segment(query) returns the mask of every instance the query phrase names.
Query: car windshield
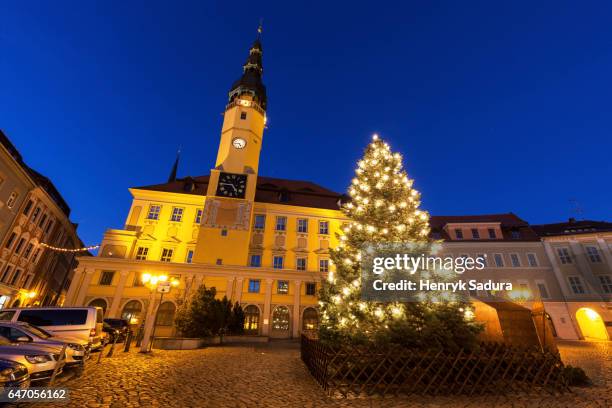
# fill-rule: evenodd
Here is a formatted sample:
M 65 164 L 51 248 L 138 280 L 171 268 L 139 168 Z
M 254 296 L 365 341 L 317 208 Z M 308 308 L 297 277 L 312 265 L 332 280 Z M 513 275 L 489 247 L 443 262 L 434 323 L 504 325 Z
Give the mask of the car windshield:
M 21 326 L 32 334 L 38 337 L 45 339 L 52 337 L 53 337 L 51 334 L 42 329 L 35 326 L 33 326 L 29 324 L 25 324 Z

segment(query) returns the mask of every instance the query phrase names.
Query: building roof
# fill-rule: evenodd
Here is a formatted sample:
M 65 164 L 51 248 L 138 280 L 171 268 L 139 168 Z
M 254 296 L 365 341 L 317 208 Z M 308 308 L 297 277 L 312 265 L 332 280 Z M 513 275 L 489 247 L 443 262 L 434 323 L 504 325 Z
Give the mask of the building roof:
M 256 202 L 298 206 L 316 208 L 339 210 L 339 203 L 346 200 L 346 196 L 330 190 L 312 182 L 307 181 L 291 180 L 258 176 L 255 198 Z M 138 187 L 136 189 L 198 195 L 206 195 L 210 176 L 204 176 L 180 178 L 174 181 L 160 184 Z
M 571 235 L 592 233 L 597 232 L 612 232 L 612 223 L 604 221 L 582 220 L 577 220 L 570 218 L 567 222 L 548 224 L 532 225 L 532 227 L 540 237 Z
M 539 237 L 526 221 L 522 219 L 513 213 L 501 213 L 497 214 L 473 215 L 439 216 L 431 216 L 430 223 L 432 234 L 436 239 L 443 239 L 446 241 L 451 241 L 451 237 L 449 236 L 444 228 L 447 224 L 458 223 L 499 223 L 502 234 L 502 238 L 492 239 L 487 239 L 488 237 L 483 236 L 479 239 L 473 239 L 465 237 L 459 241 L 470 241 L 479 242 L 488 241 L 492 242 L 503 241 L 539 241 Z
M 37 185 L 44 189 L 65 215 L 69 218 L 70 212 L 70 208 L 51 180 L 42 174 L 30 167 L 24 162 L 23 158 L 17 149 L 6 135 L 0 129 L 0 142 L 7 150 L 18 164 L 24 169 Z

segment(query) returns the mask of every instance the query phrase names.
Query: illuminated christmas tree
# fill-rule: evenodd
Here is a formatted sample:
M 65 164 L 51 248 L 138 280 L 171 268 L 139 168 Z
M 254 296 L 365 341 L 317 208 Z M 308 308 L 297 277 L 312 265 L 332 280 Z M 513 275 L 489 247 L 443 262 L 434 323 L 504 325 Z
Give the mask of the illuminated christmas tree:
M 340 245 L 331 252 L 331 258 L 335 269 L 323 283 L 320 298 L 321 323 L 319 332 L 321 340 L 329 342 L 373 343 L 395 343 L 413 347 L 468 347 L 474 344 L 480 326 L 466 317 L 465 311 L 469 304 L 453 296 L 444 300 L 427 298 L 412 302 L 374 302 L 361 300 L 361 272 L 362 250 L 368 243 L 387 244 L 410 244 L 429 248 L 431 243 L 428 213 L 419 209 L 421 195 L 413 187 L 413 182 L 403 169 L 401 154 L 392 152 L 389 145 L 375 134 L 356 170 L 356 175 L 349 189 L 351 201 L 343 205 L 343 211 L 350 221 L 343 228 L 343 233 L 339 235 Z

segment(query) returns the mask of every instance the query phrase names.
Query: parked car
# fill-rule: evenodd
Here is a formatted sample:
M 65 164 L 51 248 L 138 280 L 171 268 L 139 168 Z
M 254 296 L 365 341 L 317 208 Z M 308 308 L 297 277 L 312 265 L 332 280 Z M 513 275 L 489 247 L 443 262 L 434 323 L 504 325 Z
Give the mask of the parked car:
M 89 346 L 87 341 L 78 338 L 62 337 L 58 337 L 42 329 L 24 322 L 10 322 L 0 321 L 0 336 L 4 337 L 12 343 L 33 343 L 39 345 L 48 345 L 60 347 L 67 343 L 66 354 L 66 365 L 73 365 L 83 363 L 86 353 Z
M 30 377 L 26 366 L 20 363 L 10 360 L 4 359 L 0 359 L 0 388 L 12 387 L 19 388 L 28 388 L 30 385 Z
M 41 328 L 58 337 L 73 338 L 77 338 L 88 341 L 92 350 L 99 349 L 102 345 L 102 339 L 104 335 L 102 330 L 103 322 L 103 310 L 98 307 L 41 307 L 37 308 L 16 308 L 0 310 L 0 320 L 4 320 L 14 322 L 26 322 L 30 324 Z
M 128 321 L 124 319 L 114 318 L 105 318 L 104 323 L 103 329 L 109 336 L 109 342 L 112 343 L 114 342 L 115 336 L 117 336 L 117 342 L 121 342 L 125 341 L 130 330 L 130 326 Z
M 60 358 L 61 347 L 53 346 L 29 344 L 15 344 L 0 335 L 0 359 L 10 360 L 24 365 L 27 368 L 31 382 L 49 379 L 56 367 Z M 61 360 L 58 375 L 62 372 L 65 362 Z

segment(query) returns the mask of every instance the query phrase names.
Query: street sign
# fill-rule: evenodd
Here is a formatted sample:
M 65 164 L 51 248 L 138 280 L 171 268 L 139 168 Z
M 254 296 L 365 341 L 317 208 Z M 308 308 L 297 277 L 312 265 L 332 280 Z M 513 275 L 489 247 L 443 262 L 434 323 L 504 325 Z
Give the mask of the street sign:
M 171 288 L 171 284 L 169 281 L 165 281 L 163 282 L 159 282 L 157 288 L 157 292 L 160 293 L 169 293 Z

